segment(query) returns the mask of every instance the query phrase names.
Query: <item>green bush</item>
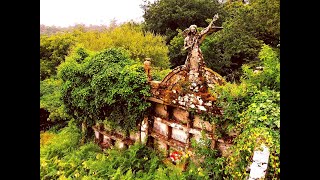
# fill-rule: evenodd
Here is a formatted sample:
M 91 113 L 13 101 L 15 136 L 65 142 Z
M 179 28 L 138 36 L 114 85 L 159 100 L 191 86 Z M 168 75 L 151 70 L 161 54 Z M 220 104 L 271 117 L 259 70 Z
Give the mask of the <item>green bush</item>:
M 219 154 L 217 149 L 210 149 L 212 141 L 205 136 L 204 137 L 204 133 L 200 142 L 195 142 L 195 140 L 192 140 L 192 146 L 194 149 L 194 156 L 196 164 L 192 161 L 191 160 L 189 169 L 190 168 L 189 172 L 192 169 L 197 169 L 199 177 L 202 177 L 206 179 L 214 179 L 218 180 L 223 179 L 224 175 L 224 171 L 225 161 L 226 159 Z
M 145 73 L 142 64 L 136 62 L 129 58 L 128 52 L 122 49 L 116 49 L 107 49 L 97 53 L 86 52 L 86 50 L 75 50 L 73 54 L 67 58 L 65 63 L 61 64 L 58 69 L 58 76 L 63 80 L 62 89 L 62 99 L 67 111 L 72 117 L 81 122 L 85 122 L 92 126 L 95 121 L 102 121 L 107 119 L 113 127 L 119 126 L 121 123 L 121 128 L 126 131 L 135 129 L 138 122 L 142 120 L 147 108 L 151 105 L 146 101 L 146 97 L 149 96 L 149 86 L 147 82 Z
M 217 103 L 223 110 L 223 116 L 216 118 L 211 118 L 211 121 L 215 122 L 217 134 L 226 137 L 228 133 L 232 131 L 238 133 L 238 136 L 233 140 L 234 144 L 231 148 L 231 154 L 224 163 L 224 177 L 230 179 L 246 179 L 248 176 L 247 168 L 252 162 L 253 151 L 260 147 L 263 144 L 270 148 L 270 156 L 268 166 L 268 172 L 265 177 L 268 179 L 278 179 L 280 175 L 280 94 L 279 90 L 280 86 L 280 63 L 277 53 L 268 46 L 264 45 L 259 53 L 263 70 L 256 72 L 247 65 L 243 66 L 244 72 L 240 84 L 228 83 L 224 86 L 218 86 L 210 90 L 218 98 Z
M 109 149 L 103 152 L 101 150 L 97 145 L 90 142 L 84 145 L 80 145 L 80 132 L 76 126 L 70 123 L 69 126 L 63 129 L 40 146 L 40 179 L 62 179 L 66 178 L 77 179 L 113 179 L 126 179 L 135 178 L 148 179 L 148 176 L 153 174 L 161 165 L 160 156 L 158 157 L 155 151 L 141 144 L 135 144 L 126 150 L 114 149 Z
M 40 80 L 43 80 L 51 76 L 56 75 L 56 67 L 63 62 L 64 62 L 65 56 L 67 56 L 68 55 L 70 50 L 75 43 L 74 38 L 70 33 L 57 33 L 59 34 L 51 35 L 52 36 L 42 35 L 40 37 Z
M 79 142 L 80 136 L 80 132 L 77 126 L 74 125 L 71 120 L 68 127 L 64 128 L 57 134 L 46 143 L 45 147 L 41 148 L 40 149 L 40 157 L 45 157 L 49 159 L 56 156 L 61 157 L 70 152 L 76 148 Z
M 42 81 L 40 81 L 40 107 L 50 113 L 48 118 L 52 121 L 66 120 L 70 118 L 68 114 L 66 112 L 65 107 L 62 101 L 61 100 L 61 94 L 60 90 L 62 82 L 60 79 L 55 79 L 52 77 L 46 79 Z
M 251 165 L 252 161 L 252 156 L 255 150 L 257 150 L 262 145 L 266 145 L 269 149 L 270 153 L 268 165 L 268 170 L 266 174 L 266 179 L 280 179 L 280 137 L 279 132 L 270 131 L 270 129 L 266 127 L 258 127 L 254 128 L 247 128 L 234 140 L 235 144 L 231 148 L 232 154 L 228 157 L 226 161 L 225 172 L 230 179 L 247 179 L 248 175 L 250 174 L 246 171 L 247 167 Z
M 161 81 L 172 71 L 171 69 L 167 69 L 161 70 L 158 68 L 154 68 L 151 70 L 152 80 Z
M 254 69 L 250 68 L 250 66 L 246 65 L 243 66 L 243 70 L 244 74 L 242 80 L 256 85 L 259 89 L 266 88 L 272 89 L 275 90 L 280 91 L 280 63 L 279 54 L 269 46 L 267 45 L 263 45 L 261 50 L 259 53 L 259 57 L 261 61 L 260 65 L 264 68 L 263 69 L 262 71 L 254 72 Z
M 88 174 L 100 177 L 106 179 L 114 178 L 115 179 L 121 178 L 128 179 L 125 177 L 130 177 L 141 178 L 147 174 L 151 174 L 158 168 L 161 161 L 154 151 L 150 149 L 150 148 L 140 144 L 135 144 L 135 145 L 126 150 L 109 149 L 103 154 L 97 154 L 96 159 L 91 159 L 83 163 L 84 168 L 88 170 Z
M 177 35 L 176 29 L 181 29 L 183 30 L 189 27 L 190 25 L 195 24 L 198 26 L 205 26 L 209 24 L 204 20 L 213 18 L 214 14 L 219 13 L 220 19 L 216 22 L 219 26 L 223 20 L 224 13 L 220 3 L 215 0 L 182 0 L 178 1 L 174 0 L 159 0 L 152 3 L 145 2 L 142 6 L 144 13 L 143 17 L 145 21 L 144 26 L 146 30 L 151 31 L 158 34 L 166 35 L 166 42 L 169 43 L 172 38 Z
M 82 171 L 82 162 L 86 159 L 94 158 L 97 152 L 101 152 L 100 148 L 95 144 L 89 143 L 80 147 L 80 140 L 81 134 L 79 129 L 74 123 L 74 121 L 70 121 L 68 126 L 62 129 L 55 133 L 48 133 L 46 132 L 42 134 L 42 143 L 40 146 L 40 179 L 56 179 L 66 177 L 71 178 L 77 177 L 77 173 Z
M 190 164 L 185 172 L 173 165 L 165 165 L 162 161 L 164 156 L 147 146 L 137 143 L 125 150 L 121 150 L 116 148 L 112 149 L 108 149 L 103 152 L 101 150 L 97 145 L 90 142 L 83 145 L 80 144 L 80 132 L 71 120 L 68 127 L 67 127 L 54 134 L 50 133 L 40 136 L 45 139 L 40 147 L 40 178 L 43 179 L 139 179 L 143 180 L 160 179 L 175 179 L 179 180 L 182 179 L 186 180 L 191 179 L 209 179 L 209 172 L 205 166 L 206 165 L 214 165 L 211 163 L 211 158 L 204 160 L 207 162 L 198 168 L 195 164 Z M 209 166 L 210 170 L 219 168 L 217 166 Z M 200 156 L 205 155 L 205 153 L 200 153 Z

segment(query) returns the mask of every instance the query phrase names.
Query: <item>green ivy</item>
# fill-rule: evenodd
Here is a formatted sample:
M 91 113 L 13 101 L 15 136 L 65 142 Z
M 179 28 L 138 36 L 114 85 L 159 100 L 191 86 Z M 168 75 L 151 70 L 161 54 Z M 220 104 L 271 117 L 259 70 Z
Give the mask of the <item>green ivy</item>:
M 278 179 L 280 175 L 280 94 L 279 90 L 280 86 L 280 64 L 277 52 L 265 44 L 259 53 L 261 64 L 263 70 L 254 72 L 254 69 L 247 65 L 243 66 L 244 73 L 239 84 L 231 83 L 227 83 L 223 86 L 217 86 L 209 91 L 218 98 L 216 104 L 223 109 L 223 115 L 218 117 L 209 116 L 205 117 L 210 121 L 216 123 L 216 130 L 215 134 L 222 138 L 228 136 L 227 134 L 232 131 L 239 135 L 233 141 L 234 145 L 230 149 L 232 153 L 226 160 L 224 171 L 224 177 L 230 179 L 244 179 L 248 178 L 247 168 L 252 162 L 253 151 L 257 148 L 259 148 L 261 144 L 265 144 L 270 150 L 270 156 L 268 166 L 268 172 L 265 177 L 268 179 Z
M 86 121 L 91 125 L 97 121 L 108 120 L 115 127 L 120 125 L 123 130 L 131 130 L 135 129 L 138 122 L 142 120 L 147 108 L 151 105 L 145 100 L 150 95 L 149 90 L 150 88 L 147 82 L 145 73 L 142 64 L 136 62 L 129 58 L 128 52 L 122 49 L 108 49 L 95 53 L 90 52 L 82 48 L 76 49 L 72 55 L 65 60 L 67 61 L 58 67 L 58 75 L 63 81 L 61 93 L 63 102 L 69 114 L 77 120 L 82 122 Z

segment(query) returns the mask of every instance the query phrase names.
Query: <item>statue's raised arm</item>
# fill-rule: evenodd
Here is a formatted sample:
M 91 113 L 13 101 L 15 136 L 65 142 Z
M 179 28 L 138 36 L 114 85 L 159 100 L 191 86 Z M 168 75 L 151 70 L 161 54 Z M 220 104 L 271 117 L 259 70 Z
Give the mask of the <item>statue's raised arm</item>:
M 214 25 L 214 22 L 219 18 L 218 14 L 215 14 L 212 20 L 208 26 L 200 32 L 199 43 L 200 43 L 204 40 L 206 36 L 211 34 L 212 33 L 222 29 L 222 27 L 218 27 Z
M 185 66 L 189 71 L 189 75 L 188 80 L 194 84 L 196 84 L 201 81 L 201 77 L 203 77 L 204 70 L 205 64 L 202 53 L 200 47 L 201 42 L 203 41 L 205 37 L 213 32 L 214 32 L 218 31 L 222 29 L 222 27 L 218 27 L 214 25 L 214 22 L 219 18 L 218 14 L 216 14 L 208 26 L 200 32 L 197 31 L 197 27 L 196 25 L 192 25 L 188 28 L 183 31 L 182 34 L 185 37 L 184 42 L 184 49 L 189 51 L 185 62 Z M 199 85 L 198 89 L 201 87 Z

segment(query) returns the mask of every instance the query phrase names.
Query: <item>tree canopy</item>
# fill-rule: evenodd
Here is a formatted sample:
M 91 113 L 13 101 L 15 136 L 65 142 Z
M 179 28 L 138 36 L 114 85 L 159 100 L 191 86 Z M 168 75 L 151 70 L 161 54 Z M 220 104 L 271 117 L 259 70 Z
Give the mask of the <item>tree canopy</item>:
M 75 43 L 74 38 L 71 34 L 67 33 L 57 33 L 59 34 L 51 35 L 52 36 L 45 35 L 41 35 L 40 38 L 40 80 L 43 80 L 51 76 L 56 75 L 56 67 L 64 61 L 65 57 L 69 52 L 71 48 Z
M 211 19 L 217 13 L 219 13 L 221 18 L 223 18 L 223 13 L 220 5 L 217 0 L 164 0 L 160 0 L 152 3 L 145 2 L 142 6 L 144 13 L 145 26 L 146 30 L 159 34 L 167 36 L 166 41 L 168 45 L 170 41 L 177 34 L 176 29 L 181 29 L 183 30 L 193 24 L 194 24 L 200 27 L 203 27 L 207 25 L 206 19 Z M 217 25 L 221 25 L 222 19 L 217 21 Z
M 145 58 L 151 58 L 152 66 L 157 67 L 164 69 L 169 68 L 168 48 L 165 44 L 164 39 L 162 36 L 151 34 L 153 33 L 143 31 L 140 25 L 135 24 L 131 23 L 127 23 L 120 26 L 110 29 L 106 29 L 103 31 L 95 31 L 79 32 L 78 30 L 77 37 L 77 41 L 82 44 L 86 49 L 94 51 L 100 51 L 107 48 L 123 48 L 127 50 L 131 58 L 140 62 L 144 62 Z
M 279 8 L 280 0 L 274 0 L 268 1 L 264 0 L 254 0 L 247 4 L 240 1 L 228 1 L 222 5 L 224 16 L 222 24 L 223 30 L 217 32 L 207 37 L 201 45 L 201 47 L 204 57 L 207 66 L 227 78 L 227 80 L 234 80 L 239 81 L 242 73 L 241 66 L 246 63 L 259 63 L 258 54 L 263 44 L 266 44 L 276 48 L 280 42 L 280 10 Z M 171 67 L 175 67 L 183 64 L 186 57 L 186 52 L 182 49 L 183 45 L 183 38 L 181 32 L 184 29 L 180 29 L 178 34 L 170 41 L 169 52 Z M 208 25 L 206 24 L 201 27 L 205 27 Z

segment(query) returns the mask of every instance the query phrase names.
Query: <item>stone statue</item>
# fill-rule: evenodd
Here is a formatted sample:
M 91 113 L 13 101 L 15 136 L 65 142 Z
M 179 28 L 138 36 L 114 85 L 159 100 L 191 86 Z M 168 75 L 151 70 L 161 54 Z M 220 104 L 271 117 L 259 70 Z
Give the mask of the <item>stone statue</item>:
M 151 69 L 151 58 L 145 58 L 144 65 L 144 69 L 146 73 L 148 81 L 151 81 L 151 71 L 150 73 Z
M 184 42 L 184 49 L 189 51 L 185 62 L 186 67 L 189 71 L 189 82 L 191 82 L 193 87 L 194 87 L 198 86 L 196 85 L 202 82 L 201 78 L 203 75 L 204 69 L 203 69 L 205 64 L 201 50 L 199 47 L 200 45 L 207 35 L 222 29 L 222 27 L 218 27 L 214 25 L 214 22 L 219 18 L 217 13 L 216 14 L 209 25 L 199 33 L 197 31 L 197 26 L 195 25 L 191 25 L 190 27 L 183 31 L 183 36 L 185 37 Z

